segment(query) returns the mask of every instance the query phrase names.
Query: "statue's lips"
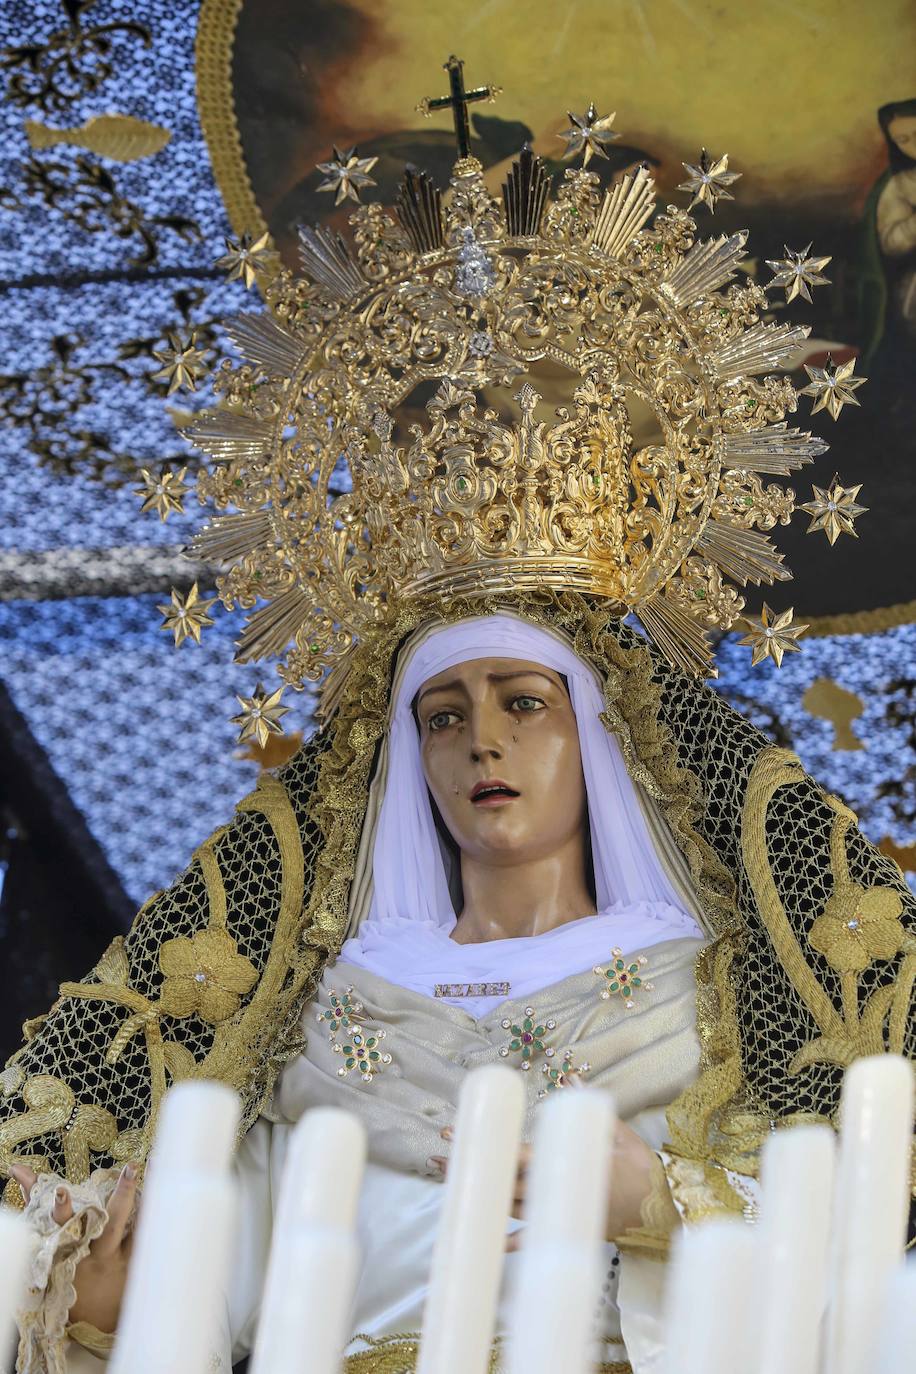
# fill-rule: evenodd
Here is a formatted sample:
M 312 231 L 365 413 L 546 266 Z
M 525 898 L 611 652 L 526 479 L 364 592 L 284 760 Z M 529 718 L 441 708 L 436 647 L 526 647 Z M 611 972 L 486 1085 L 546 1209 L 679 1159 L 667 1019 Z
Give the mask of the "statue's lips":
M 508 785 L 498 780 L 489 780 L 475 785 L 470 797 L 472 804 L 479 807 L 490 807 L 503 805 L 518 797 L 519 793 Z

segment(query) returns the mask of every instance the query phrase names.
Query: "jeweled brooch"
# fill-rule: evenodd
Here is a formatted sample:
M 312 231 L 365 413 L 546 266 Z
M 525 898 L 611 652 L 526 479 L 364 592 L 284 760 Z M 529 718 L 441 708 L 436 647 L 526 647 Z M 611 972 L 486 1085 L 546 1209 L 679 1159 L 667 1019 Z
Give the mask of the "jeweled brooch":
M 548 1019 L 541 1023 L 536 1020 L 534 1008 L 529 1006 L 524 1009 L 524 1019 L 518 1025 L 507 1016 L 500 1023 L 503 1028 L 510 1031 L 512 1038 L 499 1049 L 500 1056 L 505 1058 L 511 1055 L 519 1054 L 521 1062 L 517 1066 L 526 1071 L 530 1069 L 532 1058 L 540 1052 L 550 1059 L 555 1055 L 555 1048 L 546 1043 L 546 1036 L 556 1028 L 556 1020 Z
M 626 960 L 620 947 L 611 950 L 612 962 L 607 966 L 595 966 L 593 972 L 606 980 L 606 986 L 602 988 L 600 995 L 605 1001 L 616 995 L 621 995 L 628 1010 L 635 1005 L 633 994 L 639 987 L 650 991 L 654 985 L 640 977 L 641 970 L 648 964 L 647 956 L 641 955 L 632 960 Z

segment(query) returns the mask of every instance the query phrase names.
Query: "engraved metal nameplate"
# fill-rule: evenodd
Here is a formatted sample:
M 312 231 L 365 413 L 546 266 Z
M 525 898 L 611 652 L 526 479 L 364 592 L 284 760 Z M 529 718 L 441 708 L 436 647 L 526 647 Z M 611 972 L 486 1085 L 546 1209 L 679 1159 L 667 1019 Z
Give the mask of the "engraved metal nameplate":
M 444 998 L 507 996 L 512 985 L 508 982 L 480 982 L 478 983 L 456 983 L 436 984 L 434 990 L 435 997 Z

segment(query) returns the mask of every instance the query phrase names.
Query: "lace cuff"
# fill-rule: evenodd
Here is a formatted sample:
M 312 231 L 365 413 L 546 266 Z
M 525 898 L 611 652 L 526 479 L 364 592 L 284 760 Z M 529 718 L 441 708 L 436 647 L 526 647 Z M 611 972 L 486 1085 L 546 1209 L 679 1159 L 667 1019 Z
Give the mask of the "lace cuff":
M 650 1167 L 650 1191 L 640 1204 L 641 1227 L 628 1229 L 614 1241 L 621 1253 L 634 1253 L 661 1260 L 667 1258 L 671 1234 L 681 1225 L 681 1216 L 672 1196 L 666 1171 L 664 1157 L 656 1154 Z
M 114 1333 L 105 1333 L 90 1323 L 83 1321 L 68 1325 L 66 1333 L 70 1339 L 100 1358 L 106 1359 L 113 1349 L 115 1338 Z
M 102 1232 L 107 1220 L 107 1203 L 119 1177 L 119 1169 L 96 1170 L 85 1183 L 73 1184 L 55 1174 L 41 1174 L 33 1187 L 25 1213 L 38 1242 L 31 1261 L 26 1305 L 18 1314 L 20 1337 L 17 1365 L 18 1374 L 67 1374 L 66 1346 L 70 1335 L 96 1353 L 102 1353 L 79 1335 L 80 1328 L 86 1327 L 86 1332 L 94 1330 L 83 1323 L 68 1325 L 68 1313 L 76 1299 L 74 1277 L 77 1266 L 89 1251 L 90 1245 Z M 56 1188 L 67 1186 L 72 1201 L 74 1216 L 62 1227 L 52 1217 Z
M 662 1157 L 672 1198 L 679 1214 L 685 1222 L 691 1223 L 726 1214 L 740 1215 L 747 1221 L 756 1221 L 758 1206 L 758 1184 L 753 1178 L 711 1163 L 664 1153 Z

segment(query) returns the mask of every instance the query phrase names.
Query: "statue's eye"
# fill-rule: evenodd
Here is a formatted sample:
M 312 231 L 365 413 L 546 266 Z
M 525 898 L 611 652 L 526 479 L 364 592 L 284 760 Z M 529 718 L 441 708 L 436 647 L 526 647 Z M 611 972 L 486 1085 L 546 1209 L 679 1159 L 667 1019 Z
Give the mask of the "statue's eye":
M 455 712 L 443 710 L 435 713 L 429 717 L 427 724 L 427 728 L 432 732 L 438 731 L 444 729 L 450 724 L 452 720 L 457 718 Z
M 515 709 L 527 712 L 535 711 L 545 706 L 543 701 L 531 695 L 524 694 L 515 697 L 512 704 Z

